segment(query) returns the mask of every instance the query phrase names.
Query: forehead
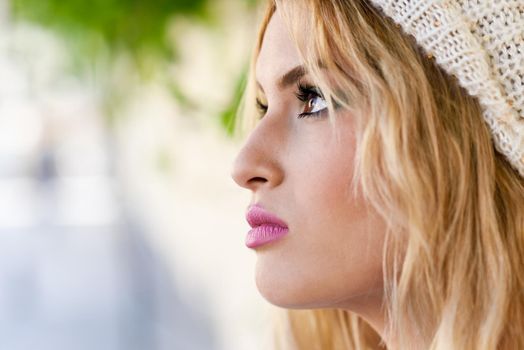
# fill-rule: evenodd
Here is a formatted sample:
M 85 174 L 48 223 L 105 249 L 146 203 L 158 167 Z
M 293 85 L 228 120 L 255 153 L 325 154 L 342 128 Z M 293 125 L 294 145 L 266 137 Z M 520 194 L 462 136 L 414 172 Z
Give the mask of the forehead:
M 263 40 L 260 52 L 257 58 L 255 70 L 257 81 L 265 88 L 275 84 L 278 79 L 289 70 L 294 68 L 302 63 L 298 51 L 288 28 L 277 10 L 273 15 L 266 29 Z

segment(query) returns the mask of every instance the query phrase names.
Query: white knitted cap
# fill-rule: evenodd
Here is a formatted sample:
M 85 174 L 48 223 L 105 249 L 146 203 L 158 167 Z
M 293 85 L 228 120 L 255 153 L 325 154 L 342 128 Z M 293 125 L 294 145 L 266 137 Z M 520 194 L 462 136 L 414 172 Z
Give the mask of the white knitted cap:
M 404 32 L 413 36 L 429 57 L 434 57 L 436 61 L 447 73 L 456 77 L 459 83 L 469 94 L 478 98 L 483 109 L 483 116 L 490 128 L 496 149 L 505 156 L 515 169 L 524 177 L 524 0 L 369 0 L 402 28 Z

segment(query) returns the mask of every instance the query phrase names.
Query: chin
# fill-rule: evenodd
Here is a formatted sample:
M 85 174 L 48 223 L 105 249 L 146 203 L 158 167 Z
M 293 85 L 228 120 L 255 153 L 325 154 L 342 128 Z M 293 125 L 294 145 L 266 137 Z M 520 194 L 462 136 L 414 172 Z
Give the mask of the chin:
M 286 308 L 297 308 L 302 304 L 304 297 L 304 290 L 300 291 L 301 288 L 297 288 L 296 283 L 291 276 L 285 272 L 282 266 L 274 266 L 271 264 L 264 264 L 263 259 L 258 259 L 256 264 L 255 279 L 256 286 L 259 292 L 266 301 L 276 306 Z
M 255 278 L 256 286 L 259 292 L 266 301 L 276 306 L 289 309 L 309 309 L 327 307 L 331 304 L 322 294 L 323 290 L 318 288 L 319 284 L 317 280 L 310 283 L 303 279 L 296 279 L 300 275 L 296 273 L 286 274 L 283 269 L 273 268 L 269 268 L 263 264 L 257 263 Z
M 336 283 L 319 280 L 318 273 L 308 276 L 284 264 L 268 264 L 268 260 L 258 259 L 256 266 L 255 280 L 258 291 L 265 300 L 273 305 L 288 309 L 308 309 L 331 308 L 337 307 L 358 309 L 362 305 L 378 297 L 381 290 L 378 281 L 373 285 L 370 280 L 363 280 L 347 278 L 342 280 L 353 281 L 349 285 L 340 283 L 338 278 Z

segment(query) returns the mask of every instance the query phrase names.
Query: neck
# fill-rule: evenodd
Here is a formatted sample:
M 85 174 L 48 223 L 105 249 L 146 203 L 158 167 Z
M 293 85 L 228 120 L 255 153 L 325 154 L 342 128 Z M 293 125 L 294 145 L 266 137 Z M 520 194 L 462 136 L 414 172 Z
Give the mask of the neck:
M 359 315 L 382 339 L 382 343 L 386 345 L 386 349 L 391 350 L 400 350 L 398 339 L 396 338 L 395 334 L 388 334 L 387 329 L 387 314 L 384 305 L 383 294 L 379 292 L 375 294 L 368 294 L 364 296 L 358 301 L 352 301 L 341 307 L 343 309 Z M 423 342 L 416 340 L 414 336 L 409 336 L 415 333 L 409 330 L 406 330 L 402 332 L 402 337 L 408 337 L 408 341 L 413 345 L 409 348 L 416 349 L 423 349 L 424 347 Z

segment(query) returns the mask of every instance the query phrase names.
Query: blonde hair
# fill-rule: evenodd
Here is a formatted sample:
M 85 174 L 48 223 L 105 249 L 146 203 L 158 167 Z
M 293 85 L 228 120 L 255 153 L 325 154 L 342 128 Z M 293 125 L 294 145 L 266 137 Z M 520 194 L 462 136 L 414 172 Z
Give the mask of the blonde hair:
M 464 349 L 524 349 L 524 189 L 524 180 L 494 148 L 490 132 L 482 118 L 481 108 L 477 99 L 471 96 L 422 51 L 414 40 L 365 0 L 319 0 L 269 2 L 254 51 L 250 77 L 244 99 L 243 130 L 254 128 L 254 67 L 267 25 L 276 8 L 288 24 L 306 66 L 320 87 L 332 110 L 336 102 L 358 118 L 357 142 L 353 185 L 359 184 L 367 200 L 389 224 L 383 259 L 387 320 L 386 334 L 395 340 L 399 349 L 421 348 L 409 339 L 423 339 L 423 348 L 443 350 Z M 358 315 L 342 309 L 319 309 L 315 310 L 285 310 L 277 348 L 317 350 L 342 349 L 376 349 L 385 347 L 378 334 Z M 298 33 L 305 26 L 312 31 L 305 43 Z M 325 68 L 334 79 L 327 80 L 320 72 Z M 330 113 L 330 121 L 336 126 L 335 113 Z

